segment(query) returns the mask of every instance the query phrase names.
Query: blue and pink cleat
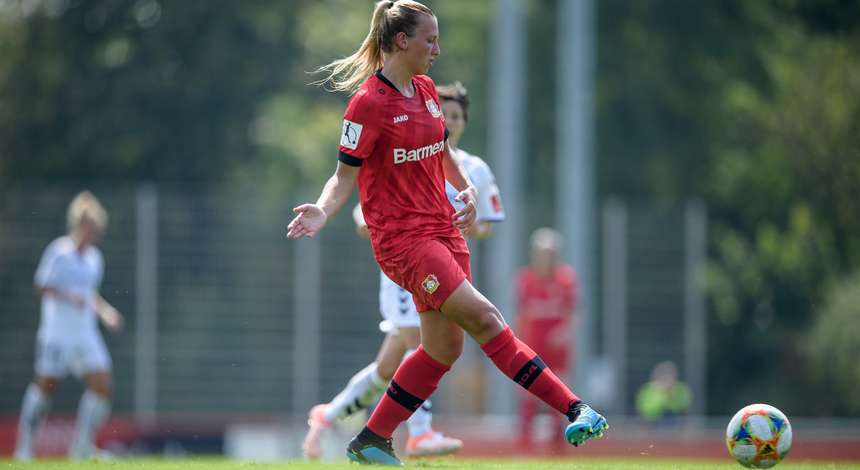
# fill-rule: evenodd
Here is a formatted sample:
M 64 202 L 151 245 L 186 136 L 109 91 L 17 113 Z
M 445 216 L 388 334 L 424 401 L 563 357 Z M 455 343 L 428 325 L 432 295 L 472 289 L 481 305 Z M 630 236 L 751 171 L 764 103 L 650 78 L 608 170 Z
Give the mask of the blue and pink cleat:
M 574 411 L 575 417 L 565 430 L 565 437 L 568 442 L 574 446 L 577 447 L 590 439 L 602 437 L 603 433 L 609 428 L 607 421 L 603 416 L 584 403 L 578 403 Z
M 403 466 L 402 462 L 396 457 L 393 448 L 391 439 L 385 439 L 375 434 L 367 428 L 364 428 L 357 436 L 353 438 L 349 444 L 346 452 L 348 459 L 352 462 L 366 465 Z

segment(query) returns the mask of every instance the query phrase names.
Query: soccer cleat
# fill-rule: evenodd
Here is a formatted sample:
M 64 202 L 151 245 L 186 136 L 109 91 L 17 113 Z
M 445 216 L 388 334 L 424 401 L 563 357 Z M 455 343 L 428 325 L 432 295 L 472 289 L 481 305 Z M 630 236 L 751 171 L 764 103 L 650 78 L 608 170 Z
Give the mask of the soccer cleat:
M 407 442 L 406 449 L 407 456 L 412 457 L 435 456 L 451 454 L 459 450 L 463 447 L 463 442 L 459 439 L 445 436 L 441 433 L 430 430 L 416 437 L 410 437 Z
M 322 451 L 320 442 L 322 432 L 327 428 L 331 427 L 331 423 L 325 418 L 324 414 L 327 408 L 328 404 L 318 404 L 310 409 L 308 421 L 309 428 L 302 444 L 302 448 L 304 456 L 309 459 L 317 459 L 321 457 Z
M 348 446 L 346 454 L 350 461 L 365 465 L 403 466 L 402 462 L 395 456 L 392 444 L 392 439 L 385 439 L 373 433 L 367 427 L 351 440 Z
M 574 446 L 577 447 L 589 439 L 601 437 L 608 428 L 608 424 L 604 417 L 587 405 L 581 403 L 576 406 L 575 417 L 565 430 L 565 437 L 568 442 Z

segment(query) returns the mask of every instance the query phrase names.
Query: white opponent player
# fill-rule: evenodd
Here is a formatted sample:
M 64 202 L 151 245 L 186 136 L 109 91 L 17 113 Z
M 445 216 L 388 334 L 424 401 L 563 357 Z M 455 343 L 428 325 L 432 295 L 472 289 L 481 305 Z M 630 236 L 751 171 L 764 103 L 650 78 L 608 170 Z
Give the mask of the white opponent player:
M 386 335 L 375 361 L 354 375 L 343 390 L 328 403 L 314 406 L 309 413 L 309 429 L 303 443 L 304 456 L 312 459 L 321 457 L 321 433 L 336 421 L 373 405 L 383 393 L 404 357 L 412 353 L 420 345 L 420 319 L 411 295 L 380 272 L 380 311 L 385 320 L 380 323 L 380 328 Z M 466 235 L 474 239 L 485 239 L 491 232 L 491 223 L 503 221 L 504 215 L 498 189 L 489 167 L 483 160 L 458 148 L 458 142 L 463 133 L 468 115 L 468 99 L 466 89 L 457 81 L 453 85 L 437 87 L 449 135 L 449 143 L 462 162 L 478 192 L 477 220 Z M 446 436 L 431 429 L 430 401 L 428 399 L 407 421 L 409 436 L 405 452 L 412 457 L 449 454 L 460 449 L 463 444 L 461 440 Z M 355 206 L 353 214 L 359 236 L 369 239 L 369 233 L 359 206 Z M 457 210 L 462 203 L 453 201 L 458 192 L 449 184 L 445 184 L 448 197 Z
M 56 239 L 46 247 L 35 274 L 35 289 L 41 297 L 41 315 L 36 344 L 35 379 L 28 387 L 24 396 L 18 430 L 18 437 L 14 456 L 18 460 L 31 460 L 38 428 L 59 382 L 71 372 L 83 380 L 87 388 L 80 399 L 74 437 L 69 450 L 69 457 L 76 460 L 94 456 L 96 433 L 109 416 L 112 392 L 111 360 L 97 324 L 98 317 L 110 331 L 120 331 L 124 318 L 97 292 L 103 276 L 103 256 L 95 244 L 99 240 L 107 225 L 107 214 L 97 198 L 87 190 L 76 196 L 69 205 L 67 216 L 69 234 Z

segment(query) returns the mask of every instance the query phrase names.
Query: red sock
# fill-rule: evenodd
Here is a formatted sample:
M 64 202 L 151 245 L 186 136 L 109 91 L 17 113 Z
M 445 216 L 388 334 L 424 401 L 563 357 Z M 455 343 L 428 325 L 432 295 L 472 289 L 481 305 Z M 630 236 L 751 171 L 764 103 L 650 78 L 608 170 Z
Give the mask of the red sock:
M 500 334 L 482 346 L 483 351 L 503 373 L 522 386 L 529 392 L 542 400 L 553 408 L 564 414 L 569 413 L 571 404 L 580 400 L 567 387 L 543 362 L 529 346 L 517 339 L 508 326 Z
M 398 368 L 385 394 L 376 407 L 367 424 L 367 428 L 376 434 L 384 438 L 390 438 L 398 425 L 410 417 L 433 392 L 436 388 L 442 376 L 451 368 L 433 359 L 419 346 L 416 351 L 406 358 Z

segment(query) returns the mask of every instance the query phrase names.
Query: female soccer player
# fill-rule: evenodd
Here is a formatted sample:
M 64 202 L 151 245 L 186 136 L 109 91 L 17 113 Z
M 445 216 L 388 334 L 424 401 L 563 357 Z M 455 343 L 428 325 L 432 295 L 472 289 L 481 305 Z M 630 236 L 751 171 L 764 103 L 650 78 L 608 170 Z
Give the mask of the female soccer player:
M 95 245 L 105 230 L 107 223 L 107 214 L 95 196 L 86 191 L 77 195 L 70 204 L 67 215 L 69 235 L 58 238 L 48 245 L 38 266 L 35 276 L 35 288 L 41 297 L 41 318 L 38 330 L 34 381 L 26 390 L 21 411 L 15 457 L 19 460 L 31 460 L 33 456 L 33 441 L 42 417 L 59 383 L 70 371 L 82 378 L 87 386 L 79 404 L 75 435 L 68 454 L 73 459 L 82 459 L 93 455 L 96 433 L 109 415 L 112 392 L 111 360 L 97 325 L 97 317 L 109 330 L 116 332 L 122 328 L 124 318 L 98 292 L 103 273 L 103 256 Z
M 560 233 L 553 229 L 544 227 L 534 231 L 530 238 L 530 264 L 520 270 L 517 280 L 517 298 L 518 310 L 516 331 L 560 377 L 570 376 L 568 366 L 569 348 L 572 343 L 569 326 L 575 314 L 578 295 L 578 285 L 575 270 L 560 259 L 562 240 Z M 520 403 L 520 447 L 530 448 L 533 443 L 533 422 L 538 410 L 539 403 L 532 396 L 522 396 Z M 558 450 L 556 439 L 552 448 Z M 561 423 L 561 416 L 557 415 L 557 423 Z
M 328 403 L 317 405 L 310 410 L 308 422 L 309 428 L 302 446 L 305 456 L 312 459 L 321 457 L 321 435 L 335 420 L 344 418 L 370 406 L 381 396 L 402 360 L 417 349 L 420 343 L 420 318 L 410 293 L 380 272 L 380 311 L 384 319 L 379 328 L 386 334 L 375 361 L 358 372 L 350 379 L 345 388 Z M 503 221 L 504 213 L 495 179 L 488 165 L 481 159 L 458 148 L 458 143 L 465 129 L 469 103 L 466 89 L 458 82 L 451 85 L 437 87 L 441 103 L 441 108 L 450 133 L 449 144 L 460 157 L 469 177 L 478 190 L 477 219 L 467 234 L 470 238 L 486 238 L 490 232 L 490 223 Z M 433 431 L 430 401 L 426 400 L 407 421 L 409 436 L 406 446 L 406 454 L 411 457 L 449 454 L 462 448 L 462 441 Z M 370 235 L 359 204 L 352 212 L 359 236 L 369 239 Z M 455 199 L 459 192 L 446 182 L 446 193 L 452 206 L 458 209 L 463 205 Z
M 388 277 L 411 292 L 421 319 L 421 346 L 401 364 L 364 429 L 350 443 L 346 453 L 353 462 L 402 465 L 393 452 L 390 438 L 398 424 L 408 418 L 436 388 L 439 381 L 463 351 L 464 331 L 474 338 L 501 371 L 572 421 L 565 429 L 566 440 L 575 446 L 601 434 L 607 427 L 605 419 L 585 404 L 564 385 L 529 347 L 516 338 L 495 306 L 470 284 L 469 252 L 460 230 L 468 230 L 475 220 L 476 190 L 449 145 L 436 88 L 426 73 L 439 53 L 437 18 L 425 5 L 409 0 L 377 2 L 369 32 L 358 51 L 323 68 L 331 73 L 326 80 L 336 89 L 355 92 L 348 105 L 343 124 L 338 165 L 315 204 L 303 204 L 293 209 L 297 216 L 288 225 L 288 238 L 316 235 L 348 199 L 358 182 L 362 210 L 369 229 L 375 259 Z M 447 201 L 444 188 L 446 179 L 459 191 L 456 199 L 465 205 L 456 212 Z

